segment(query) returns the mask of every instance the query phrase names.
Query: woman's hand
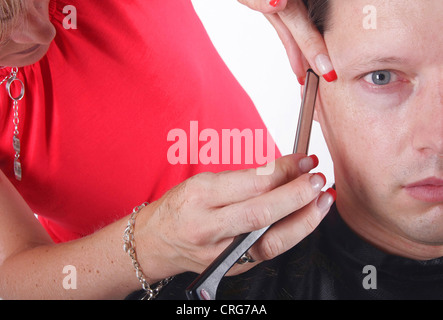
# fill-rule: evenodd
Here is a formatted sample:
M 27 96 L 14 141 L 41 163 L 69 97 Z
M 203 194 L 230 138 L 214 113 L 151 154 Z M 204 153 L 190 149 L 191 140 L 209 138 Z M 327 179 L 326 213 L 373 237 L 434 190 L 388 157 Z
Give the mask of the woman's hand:
M 167 192 L 162 198 L 143 209 L 137 219 L 136 236 L 138 258 L 143 269 L 149 268 L 145 274 L 155 280 L 187 271 L 202 272 L 233 240 L 238 235 L 260 229 L 269 225 L 274 224 L 255 244 L 249 251 L 252 257 L 259 262 L 273 258 L 294 246 L 314 230 L 328 211 L 334 200 L 334 196 L 320 190 L 327 182 L 322 174 L 307 173 L 319 163 L 316 157 L 306 157 L 300 154 L 284 156 L 276 161 L 273 173 L 269 175 L 256 175 L 256 169 L 199 174 L 189 179 Z M 237 265 L 231 270 L 231 274 L 241 273 L 255 265 L 249 264 Z
M 322 36 L 314 25 L 310 21 L 307 10 L 302 0 L 237 0 L 241 3 L 255 10 L 262 12 L 275 28 L 287 52 L 291 66 L 299 81 L 303 86 L 306 75 L 306 70 L 310 67 L 318 74 L 323 76 L 326 81 L 330 82 L 336 80 L 337 76 L 331 63 L 325 43 Z

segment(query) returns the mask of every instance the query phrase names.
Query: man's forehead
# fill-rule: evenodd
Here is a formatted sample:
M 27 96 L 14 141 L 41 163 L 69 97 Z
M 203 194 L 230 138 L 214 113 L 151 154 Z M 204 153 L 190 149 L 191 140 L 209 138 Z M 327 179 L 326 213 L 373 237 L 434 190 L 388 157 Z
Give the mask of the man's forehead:
M 372 1 L 370 6 L 366 0 L 331 0 L 329 27 L 324 36 L 331 54 L 339 60 L 333 62 L 347 66 L 353 63 L 368 64 L 369 60 L 381 63 L 404 63 L 409 61 L 415 65 L 424 53 L 430 58 L 434 55 L 439 55 L 441 60 L 441 51 L 443 47 L 443 33 L 437 31 L 442 27 L 443 15 L 443 9 L 441 0 L 423 0 L 419 1 L 411 0 L 378 0 Z M 424 47 L 430 48 L 425 52 L 417 50 Z
M 365 20 L 371 15 L 375 13 L 377 22 L 377 28 L 381 27 L 385 29 L 404 27 L 413 25 L 416 27 L 429 23 L 428 19 L 435 14 L 443 15 L 443 9 L 441 0 L 423 0 L 419 1 L 413 0 L 373 0 L 369 1 L 365 0 L 329 0 L 330 5 L 332 12 L 332 20 L 334 24 L 340 24 L 344 23 L 353 28 L 361 28 L 365 30 L 372 30 L 371 26 L 365 27 Z

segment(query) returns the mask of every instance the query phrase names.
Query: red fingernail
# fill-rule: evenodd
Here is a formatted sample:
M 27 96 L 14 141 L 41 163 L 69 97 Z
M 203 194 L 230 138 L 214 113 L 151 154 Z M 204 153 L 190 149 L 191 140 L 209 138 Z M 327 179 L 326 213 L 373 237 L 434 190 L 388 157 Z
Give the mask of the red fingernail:
M 336 73 L 335 70 L 333 70 L 328 73 L 323 75 L 323 77 L 327 82 L 331 82 L 337 80 L 337 78 L 338 78 Z
M 321 216 L 323 217 L 328 213 L 336 198 L 336 193 L 334 189 L 330 188 L 320 195 L 317 200 L 317 205 L 320 211 Z
M 300 85 L 303 85 L 301 86 L 305 85 L 305 77 L 297 77 L 297 79 Z
M 309 157 L 312 159 L 313 163 L 313 168 L 317 167 L 319 163 L 319 160 L 317 156 L 315 155 L 310 155 Z
M 280 1 L 281 0 L 270 0 L 269 4 L 274 7 L 276 7 Z
M 327 180 L 324 174 L 320 172 L 316 172 L 318 173 L 314 173 L 319 176 L 323 179 L 324 182 L 323 185 L 325 185 L 327 181 Z
M 334 202 L 336 200 L 337 194 L 335 189 L 331 188 L 330 188 L 325 191 L 325 192 L 329 193 L 333 198 Z
M 318 54 L 315 59 L 315 63 L 319 72 L 322 74 L 324 79 L 329 82 L 335 81 L 337 79 L 337 75 L 332 64 L 330 59 L 328 55 L 324 54 Z
M 326 183 L 326 179 L 324 175 L 320 173 L 316 173 L 312 175 L 309 180 L 314 191 L 320 192 Z
M 317 157 L 318 156 L 312 155 L 311 156 L 303 158 L 299 161 L 299 166 L 300 170 L 304 173 L 306 173 L 310 171 L 314 168 L 318 166 L 319 161 Z

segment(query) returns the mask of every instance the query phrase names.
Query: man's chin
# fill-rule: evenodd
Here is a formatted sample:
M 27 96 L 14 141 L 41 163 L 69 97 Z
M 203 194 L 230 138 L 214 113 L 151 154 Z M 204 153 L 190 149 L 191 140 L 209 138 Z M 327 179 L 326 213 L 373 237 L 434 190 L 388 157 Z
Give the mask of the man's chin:
M 419 242 L 425 244 L 439 246 L 443 246 L 443 204 L 431 206 L 425 209 L 415 211 L 414 213 L 406 211 L 405 212 L 404 218 L 409 220 L 407 229 L 409 229 L 407 233 L 409 234 L 411 238 L 415 238 Z

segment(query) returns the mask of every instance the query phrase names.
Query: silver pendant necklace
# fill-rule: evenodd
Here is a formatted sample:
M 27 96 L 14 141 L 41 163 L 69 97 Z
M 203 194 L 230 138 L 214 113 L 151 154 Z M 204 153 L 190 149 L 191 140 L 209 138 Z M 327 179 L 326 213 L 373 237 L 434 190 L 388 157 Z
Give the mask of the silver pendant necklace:
M 1 86 L 6 80 L 6 90 L 13 103 L 13 122 L 14 128 L 12 145 L 15 152 L 14 161 L 14 173 L 15 177 L 18 181 L 22 181 L 22 165 L 20 159 L 20 153 L 21 149 L 20 144 L 19 131 L 18 126 L 20 121 L 19 116 L 18 102 L 24 97 L 25 89 L 23 81 L 17 78 L 18 67 L 12 67 L 10 74 L 5 77 L 0 83 Z M 11 91 L 11 87 L 14 82 L 18 82 L 15 84 L 20 86 L 20 93 L 15 97 Z

